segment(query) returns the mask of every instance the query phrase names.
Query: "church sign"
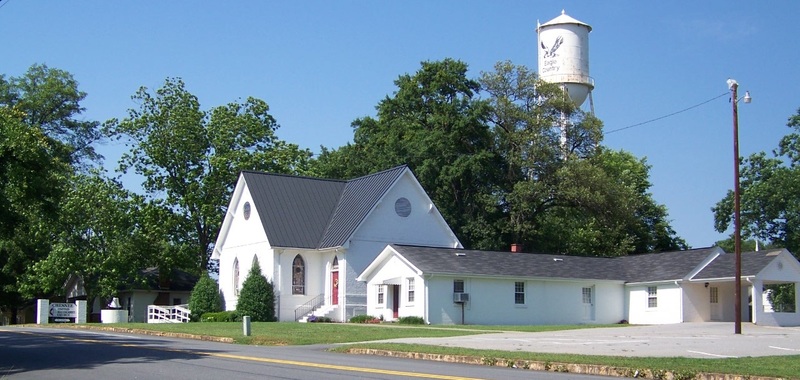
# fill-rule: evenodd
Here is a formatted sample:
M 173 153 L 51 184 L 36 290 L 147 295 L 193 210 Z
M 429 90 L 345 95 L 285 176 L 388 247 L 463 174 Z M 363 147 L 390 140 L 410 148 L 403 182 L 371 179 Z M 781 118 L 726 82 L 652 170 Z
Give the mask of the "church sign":
M 50 303 L 49 308 L 49 318 L 51 322 L 75 322 L 78 312 L 76 303 Z

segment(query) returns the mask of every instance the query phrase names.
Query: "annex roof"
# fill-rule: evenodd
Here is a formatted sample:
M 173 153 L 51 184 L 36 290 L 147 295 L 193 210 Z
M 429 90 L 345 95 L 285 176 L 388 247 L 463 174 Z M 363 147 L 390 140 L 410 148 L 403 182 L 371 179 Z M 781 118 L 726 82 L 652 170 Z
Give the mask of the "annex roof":
M 439 274 L 515 277 L 531 277 L 573 279 L 614 280 L 628 283 L 643 282 L 673 281 L 685 279 L 711 257 L 717 255 L 728 259 L 721 249 L 713 247 L 680 251 L 644 254 L 615 257 L 594 257 L 533 253 L 519 253 L 441 248 L 401 245 L 390 246 L 424 274 Z
M 761 271 L 774 259 L 776 255 L 783 251 L 782 249 L 748 252 L 742 252 L 741 259 L 741 275 L 747 277 L 756 275 Z M 731 253 L 722 256 L 716 259 L 694 277 L 695 280 L 711 279 L 735 277 L 735 254 Z
M 536 254 L 470 250 L 447 248 L 438 248 L 402 245 L 390 245 L 393 249 L 404 257 L 418 269 L 424 273 L 433 274 L 471 275 L 517 277 L 539 277 L 573 279 L 624 280 L 624 272 L 613 259 L 598 257 L 586 257 L 549 254 Z
M 344 245 L 360 224 L 383 196 L 408 168 L 404 165 L 348 181 L 315 178 L 247 171 L 242 174 L 251 194 L 256 209 L 272 246 L 319 249 Z

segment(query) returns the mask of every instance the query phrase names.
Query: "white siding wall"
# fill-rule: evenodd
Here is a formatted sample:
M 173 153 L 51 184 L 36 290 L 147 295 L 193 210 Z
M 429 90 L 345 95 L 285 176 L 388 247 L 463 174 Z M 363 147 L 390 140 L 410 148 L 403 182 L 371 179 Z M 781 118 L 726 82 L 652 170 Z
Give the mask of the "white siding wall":
M 260 217 L 254 205 L 246 184 L 237 205 L 232 203 L 230 212 L 234 214 L 227 237 L 221 250 L 220 261 L 219 285 L 224 298 L 225 310 L 235 310 L 238 299 L 234 292 L 234 286 L 240 287 L 251 268 L 254 256 L 258 255 L 259 264 L 265 277 L 269 280 L 274 280 L 274 261 L 271 249 L 260 221 Z M 234 261 L 237 257 L 239 262 L 239 283 L 234 285 L 233 272 Z M 242 209 L 245 202 L 249 202 L 251 206 L 251 214 L 248 220 L 244 219 Z
M 465 293 L 469 293 L 470 301 L 463 305 L 464 323 L 469 324 L 512 325 L 550 324 L 616 323 L 623 319 L 624 313 L 623 299 L 624 289 L 621 283 L 606 282 L 529 280 L 523 279 L 466 278 L 435 276 L 427 279 L 430 308 L 429 313 L 429 321 L 434 324 L 462 324 L 462 306 L 453 302 L 453 280 L 462 279 L 465 283 Z M 519 281 L 525 282 L 525 303 L 521 305 L 515 304 L 515 283 Z M 593 304 L 583 304 L 583 287 L 592 288 Z
M 658 324 L 681 323 L 683 316 L 682 305 L 683 293 L 681 288 L 673 283 L 662 283 L 650 285 L 657 287 L 657 306 L 652 308 L 648 306 L 648 286 L 631 286 L 627 289 L 629 297 L 629 312 L 628 321 L 632 324 Z
M 388 244 L 397 244 L 420 245 L 436 247 L 454 247 L 457 241 L 436 210 L 431 210 L 430 200 L 410 174 L 406 173 L 384 197 L 350 240 L 347 255 L 347 268 L 345 280 L 348 298 L 359 304 L 363 299 L 363 295 L 368 293 L 366 283 L 354 280 L 377 256 Z M 395 211 L 395 202 L 402 197 L 409 199 L 411 206 L 411 213 L 406 217 L 399 216 Z
M 367 314 L 377 317 L 381 317 L 385 320 L 394 320 L 392 306 L 394 301 L 391 286 L 399 283 L 400 288 L 399 297 L 398 318 L 413 316 L 425 318 L 425 285 L 422 277 L 416 275 L 413 270 L 397 257 L 393 256 L 385 262 L 366 286 L 368 303 Z M 409 303 L 409 278 L 414 280 L 414 301 Z M 384 296 L 383 303 L 378 303 L 378 292 L 379 286 L 383 286 Z M 383 282 L 394 282 L 390 285 Z
M 719 288 L 719 284 L 711 284 L 708 288 L 701 283 L 682 284 L 684 293 L 683 300 L 683 322 L 702 322 L 711 320 L 710 288 L 713 286 Z M 719 309 L 722 309 L 721 304 L 719 304 Z M 721 302 L 722 298 L 717 298 Z

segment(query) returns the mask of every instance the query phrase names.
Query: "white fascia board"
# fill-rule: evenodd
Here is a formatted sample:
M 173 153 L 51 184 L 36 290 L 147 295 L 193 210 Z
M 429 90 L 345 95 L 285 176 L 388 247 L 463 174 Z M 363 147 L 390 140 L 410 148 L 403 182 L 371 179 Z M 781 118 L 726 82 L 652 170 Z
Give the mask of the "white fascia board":
M 625 283 L 625 286 L 636 286 L 648 285 L 671 284 L 677 284 L 685 282 L 689 281 L 688 280 L 680 279 L 675 279 L 671 280 L 663 280 L 653 281 L 633 282 Z
M 717 258 L 722 255 L 727 253 L 719 247 L 715 246 L 713 251 L 684 278 L 685 280 L 689 280 L 693 279 L 696 275 L 704 269 Z
M 600 283 L 625 284 L 622 280 L 593 279 L 591 278 L 571 278 L 553 277 L 531 276 L 520 276 L 498 275 L 467 274 L 463 273 L 443 272 L 430 272 L 425 274 L 430 277 L 441 277 L 464 278 L 497 279 L 518 280 L 522 279 L 527 280 L 561 282 L 593 282 Z
M 221 249 L 224 245 L 226 239 L 232 222 L 235 216 L 235 208 L 230 206 L 238 204 L 246 186 L 243 174 L 241 172 L 230 201 L 228 205 L 222 226 L 221 226 L 216 240 L 214 245 L 214 249 L 212 253 L 211 259 L 219 259 L 221 255 Z

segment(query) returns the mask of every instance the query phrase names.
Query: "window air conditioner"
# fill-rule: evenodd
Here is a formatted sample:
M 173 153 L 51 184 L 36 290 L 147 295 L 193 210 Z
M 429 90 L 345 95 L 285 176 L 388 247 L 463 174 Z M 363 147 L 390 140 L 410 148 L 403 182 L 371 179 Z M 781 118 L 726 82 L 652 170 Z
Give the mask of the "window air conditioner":
M 453 296 L 453 302 L 458 303 L 464 303 L 469 301 L 469 294 L 467 293 L 454 293 Z

